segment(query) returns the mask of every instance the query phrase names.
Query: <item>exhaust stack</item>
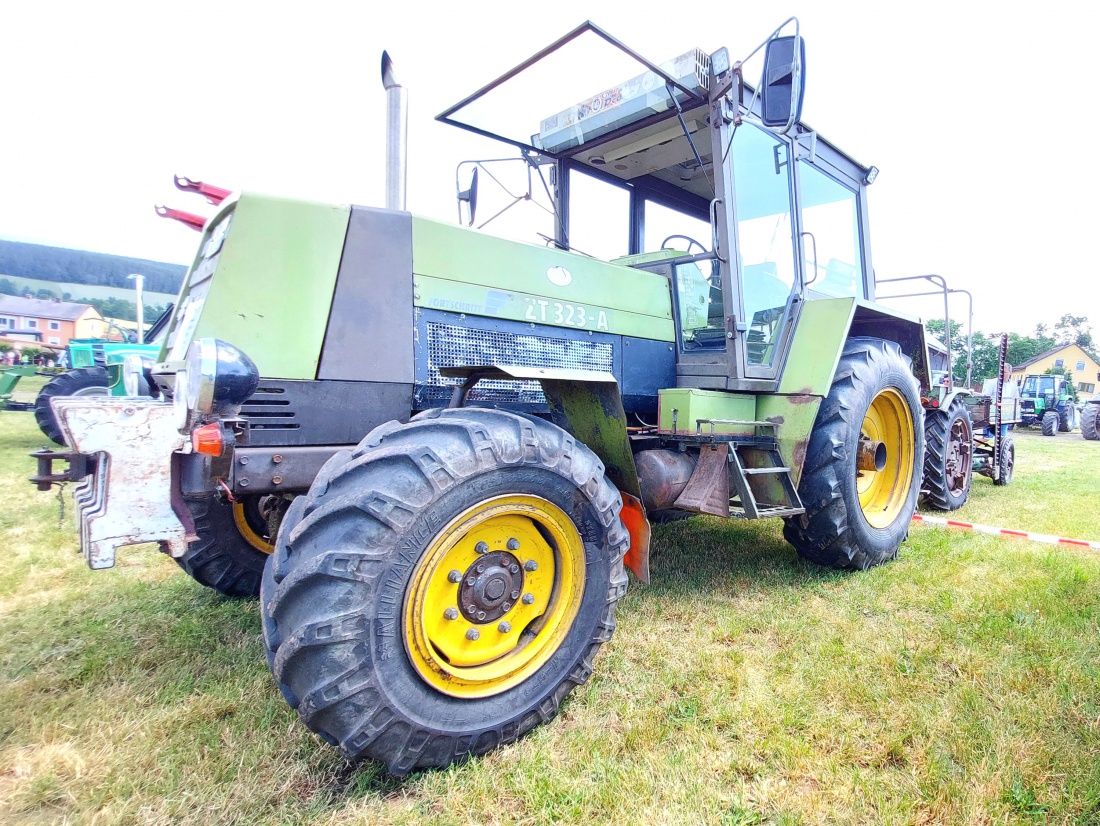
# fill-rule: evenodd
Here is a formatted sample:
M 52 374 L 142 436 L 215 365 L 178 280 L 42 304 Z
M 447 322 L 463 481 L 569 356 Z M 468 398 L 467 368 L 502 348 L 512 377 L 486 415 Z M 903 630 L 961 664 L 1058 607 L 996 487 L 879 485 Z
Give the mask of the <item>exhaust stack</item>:
M 407 149 L 407 94 L 405 89 L 397 80 L 394 73 L 392 60 L 384 50 L 381 65 L 382 80 L 387 96 L 386 135 L 386 186 L 385 205 L 386 209 L 405 210 L 406 201 L 407 167 L 406 163 Z

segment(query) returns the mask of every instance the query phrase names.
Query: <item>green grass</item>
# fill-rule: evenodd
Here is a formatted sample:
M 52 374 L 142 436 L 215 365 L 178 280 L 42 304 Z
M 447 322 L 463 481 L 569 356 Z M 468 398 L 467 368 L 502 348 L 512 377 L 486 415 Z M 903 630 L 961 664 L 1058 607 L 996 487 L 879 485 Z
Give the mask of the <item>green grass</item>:
M 393 780 L 372 764 L 351 766 L 298 723 L 274 687 L 263 660 L 256 601 L 230 601 L 196 585 L 154 549 L 127 549 L 113 571 L 91 573 L 80 558 L 68 515 L 59 527 L 57 495 L 38 493 L 22 479 L 34 472 L 26 452 L 46 445 L 26 412 L 0 414 L 0 820 L 6 823 L 629 823 L 1100 823 L 1100 558 L 1095 552 L 916 526 L 896 562 L 861 574 L 840 574 L 803 563 L 781 539 L 778 523 L 743 524 L 702 517 L 656 529 L 651 587 L 633 586 L 619 609 L 617 633 L 598 658 L 595 676 L 563 705 L 561 717 L 515 744 L 456 768 Z M 1100 443 L 1018 434 L 1017 477 L 1003 490 L 979 477 L 961 519 L 1100 540 Z

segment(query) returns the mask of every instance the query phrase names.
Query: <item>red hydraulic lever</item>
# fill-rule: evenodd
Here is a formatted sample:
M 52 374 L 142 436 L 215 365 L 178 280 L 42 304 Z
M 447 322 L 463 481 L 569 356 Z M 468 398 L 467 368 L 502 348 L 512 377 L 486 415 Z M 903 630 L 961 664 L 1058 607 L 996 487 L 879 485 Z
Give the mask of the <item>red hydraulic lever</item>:
M 182 191 L 196 192 L 205 196 L 208 202 L 214 205 L 220 205 L 222 201 L 231 194 L 231 190 L 228 190 L 198 181 L 193 181 L 183 176 L 174 175 L 174 180 L 175 186 Z
M 201 232 L 204 228 L 206 221 L 204 217 L 180 210 L 174 209 L 159 205 L 156 205 L 155 210 L 159 216 L 175 220 L 184 224 L 197 231 Z

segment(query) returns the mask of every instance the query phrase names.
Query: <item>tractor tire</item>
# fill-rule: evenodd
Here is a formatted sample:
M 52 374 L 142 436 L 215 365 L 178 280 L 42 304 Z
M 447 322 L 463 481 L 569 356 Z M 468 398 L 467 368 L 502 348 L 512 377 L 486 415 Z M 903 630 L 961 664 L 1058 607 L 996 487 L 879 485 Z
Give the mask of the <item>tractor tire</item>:
M 99 366 L 77 368 L 58 375 L 46 384 L 39 393 L 34 404 L 35 419 L 42 433 L 57 444 L 64 445 L 65 441 L 50 402 L 50 398 L 59 397 L 109 395 L 109 377 L 106 369 Z
M 1013 477 L 1015 456 L 1014 443 L 1011 436 L 1005 436 L 1001 441 L 999 462 L 1001 470 L 999 478 L 994 480 L 994 484 L 1000 486 L 1006 486 L 1011 483 Z
M 293 502 L 264 575 L 260 603 L 265 645 L 277 685 L 304 724 L 351 758 L 381 760 L 393 775 L 452 764 L 510 742 L 555 716 L 565 695 L 590 677 L 596 652 L 613 634 L 615 605 L 628 587 L 622 559 L 630 540 L 620 517 L 621 499 L 598 458 L 564 431 L 547 422 L 499 410 L 460 408 L 425 411 L 404 425 L 392 421 L 372 430 L 353 452 L 343 451 L 327 461 L 308 493 Z
M 844 569 L 865 569 L 896 557 L 899 546 L 906 537 L 919 492 L 924 453 L 923 416 L 918 386 L 905 356 L 895 342 L 855 336 L 845 344 L 829 394 L 820 407 L 810 439 L 798 491 L 806 511 L 801 515 L 785 519 L 784 536 L 800 555 L 820 565 Z M 880 472 L 857 470 L 856 461 L 861 434 L 887 445 L 886 467 Z
M 1041 422 L 1042 436 L 1055 436 L 1059 426 L 1059 414 L 1055 411 L 1049 410 L 1044 413 Z
M 198 540 L 188 544 L 186 552 L 175 560 L 184 571 L 200 584 L 213 589 L 227 597 L 242 598 L 259 596 L 263 568 L 274 547 L 274 537 L 278 531 L 278 519 L 290 503 L 281 497 L 260 495 L 239 498 L 234 502 L 226 502 L 212 495 L 185 500 L 195 523 Z
M 1087 440 L 1100 440 L 1100 432 L 1098 432 L 1098 413 L 1100 413 L 1100 404 L 1094 403 L 1090 403 L 1085 405 L 1080 418 L 1080 425 L 1082 437 Z
M 973 453 L 973 430 L 969 409 L 962 401 L 957 399 L 947 410 L 925 411 L 925 442 L 924 467 L 922 485 L 924 503 L 931 507 L 943 511 L 955 511 L 966 503 L 972 481 Z
M 1059 432 L 1067 433 L 1072 431 L 1077 425 L 1075 407 L 1068 401 L 1059 412 L 1059 421 L 1058 428 Z

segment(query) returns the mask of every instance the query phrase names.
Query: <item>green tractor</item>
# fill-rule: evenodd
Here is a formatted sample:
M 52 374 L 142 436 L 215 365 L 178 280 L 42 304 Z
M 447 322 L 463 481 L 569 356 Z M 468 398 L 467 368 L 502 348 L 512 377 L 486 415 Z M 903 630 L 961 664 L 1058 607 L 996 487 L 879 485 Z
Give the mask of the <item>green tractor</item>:
M 1028 427 L 1039 423 L 1043 436 L 1055 436 L 1057 432 L 1069 432 L 1079 425 L 1072 384 L 1060 375 L 1026 375 L 1020 385 L 1020 392 L 1022 423 Z
M 40 391 L 33 405 L 36 421 L 43 434 L 58 444 L 64 445 L 65 441 L 51 404 L 53 398 L 113 395 L 117 396 L 132 395 L 149 388 L 132 384 L 128 388 L 123 380 L 123 364 L 129 358 L 140 363 L 152 364 L 161 351 L 159 339 L 171 315 L 171 307 L 156 320 L 145 336 L 149 344 L 139 343 L 129 340 L 127 331 L 114 327 L 120 334 L 121 341 L 106 339 L 70 339 L 67 350 L 69 369 L 52 371 L 53 377 Z
M 866 192 L 878 169 L 861 165 L 799 121 L 805 65 L 803 40 L 774 31 L 764 44 L 765 81 L 753 90 L 725 48 L 654 64 L 587 22 L 439 116 L 439 120 L 511 143 L 554 202 L 548 246 L 521 243 L 415 216 L 404 210 L 403 93 L 384 57 L 391 132 L 386 208 L 318 204 L 245 194 L 226 199 L 207 225 L 177 303 L 157 365 L 126 368 L 157 396 L 53 401 L 70 452 L 40 456 L 39 486 L 73 480 L 82 550 L 92 568 L 112 567 L 117 547 L 155 541 L 198 580 L 227 594 L 259 594 L 266 651 L 278 687 L 305 724 L 351 757 L 380 759 L 395 774 L 452 763 L 509 742 L 555 715 L 563 698 L 592 674 L 598 650 L 612 635 L 628 571 L 649 582 L 650 521 L 682 513 L 784 520 L 784 535 L 802 557 L 835 568 L 864 569 L 894 558 L 907 535 L 921 486 L 930 364 L 921 320 L 876 303 Z M 618 227 L 623 254 L 605 261 L 575 251 L 570 238 L 613 236 Z M 614 195 L 593 211 L 585 199 L 599 186 Z M 477 195 L 472 181 L 459 197 L 473 215 Z

